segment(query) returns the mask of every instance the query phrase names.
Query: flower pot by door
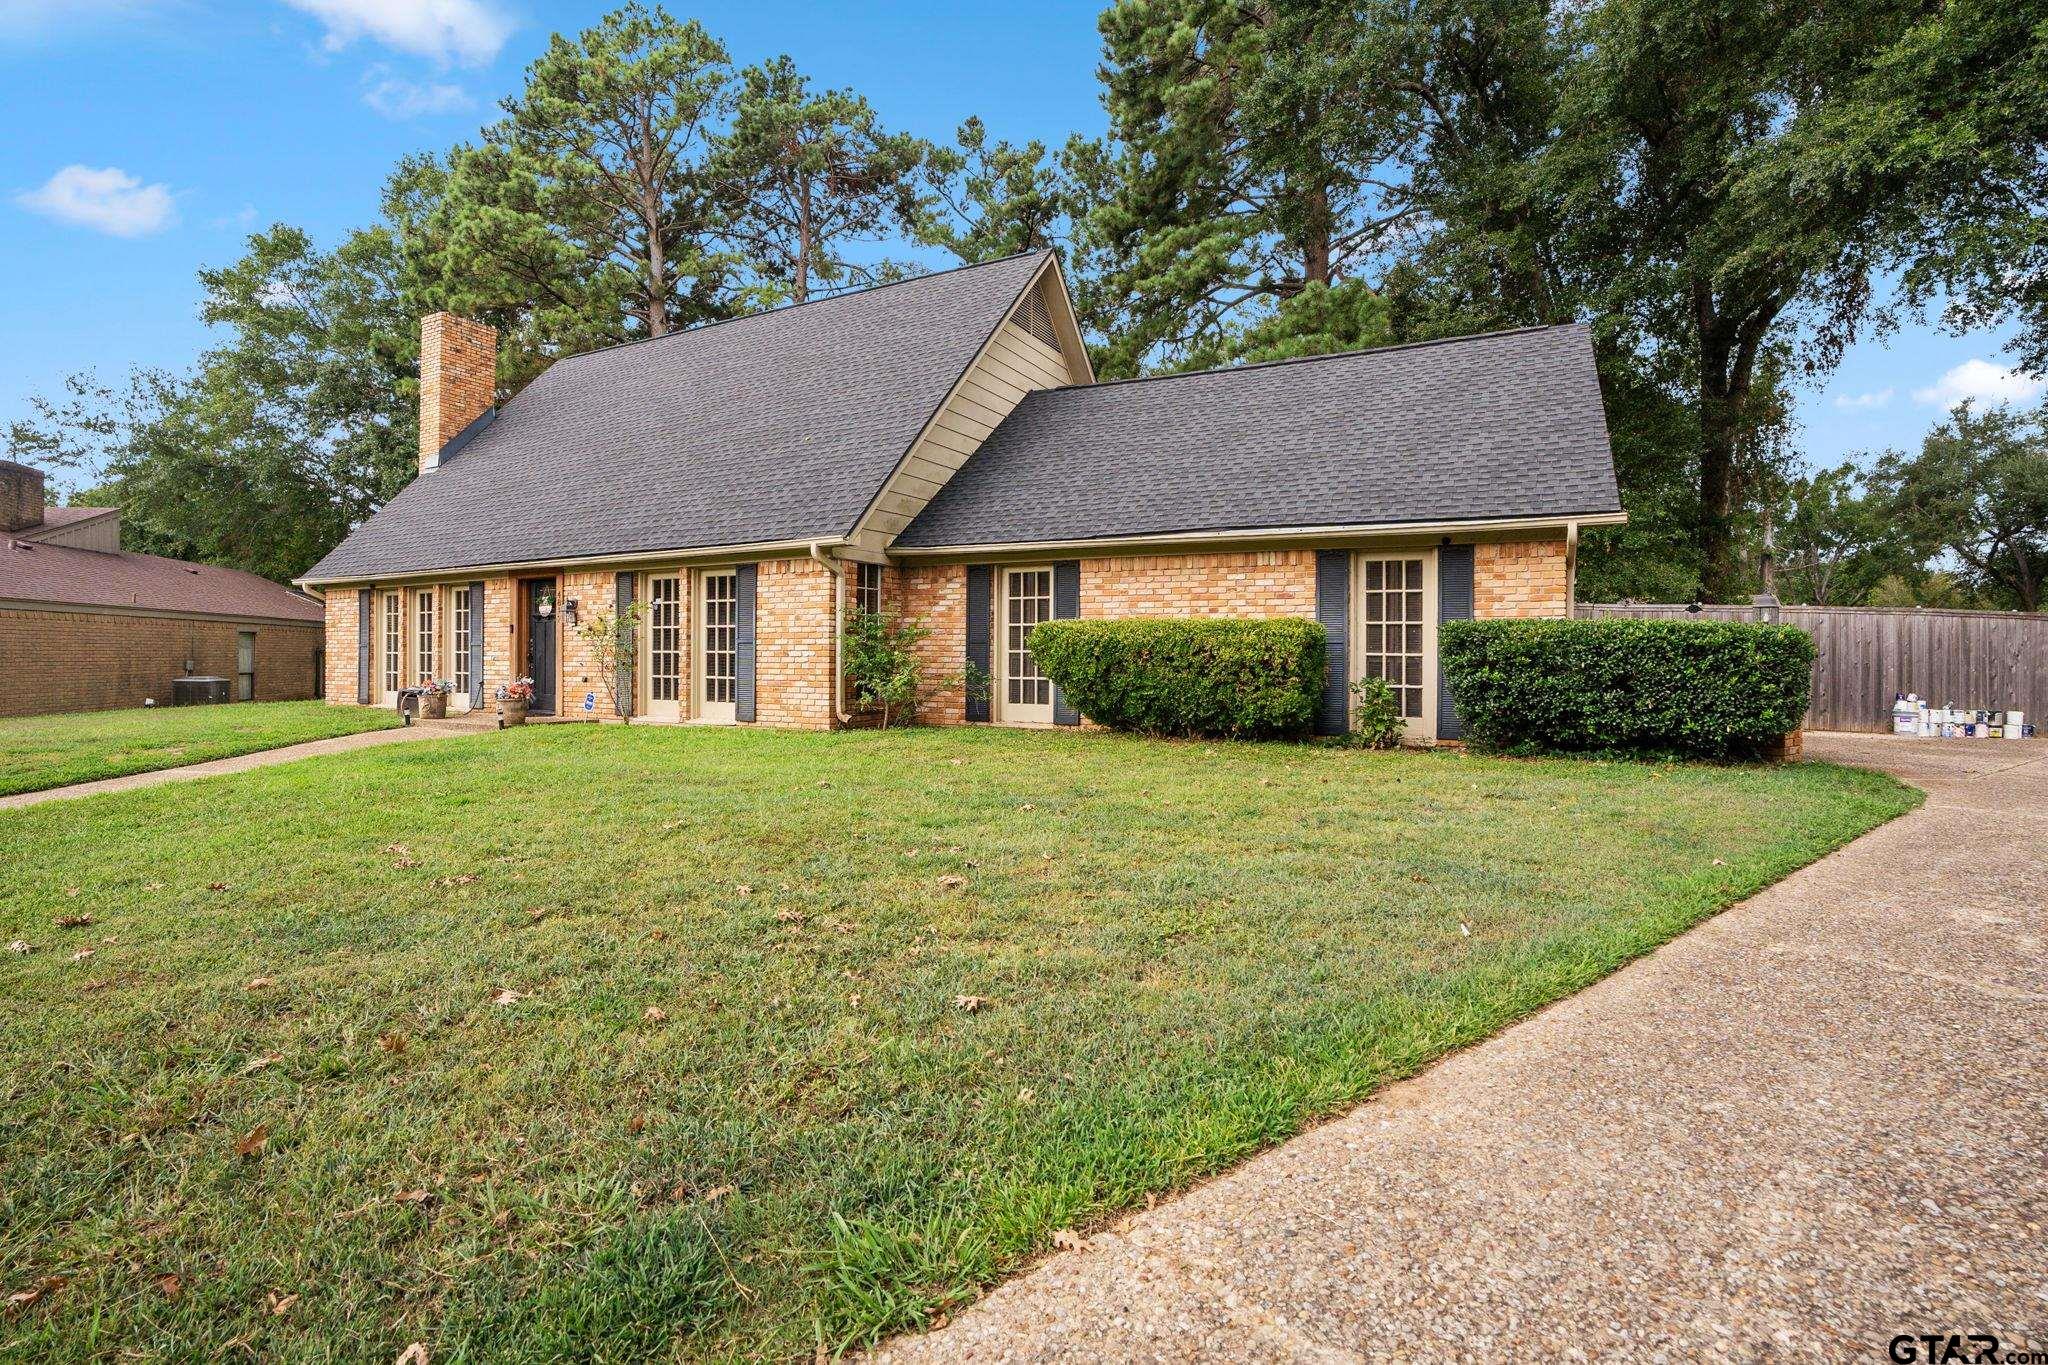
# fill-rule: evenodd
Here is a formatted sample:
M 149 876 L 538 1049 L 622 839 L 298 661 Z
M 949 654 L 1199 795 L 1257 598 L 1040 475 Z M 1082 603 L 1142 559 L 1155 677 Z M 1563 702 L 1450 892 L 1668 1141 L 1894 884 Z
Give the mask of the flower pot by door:
M 497 701 L 500 727 L 522 725 L 527 721 L 528 703 L 524 698 L 502 698 Z
M 444 719 L 447 714 L 447 694 L 436 691 L 423 694 L 420 699 L 419 710 L 419 717 L 423 719 Z

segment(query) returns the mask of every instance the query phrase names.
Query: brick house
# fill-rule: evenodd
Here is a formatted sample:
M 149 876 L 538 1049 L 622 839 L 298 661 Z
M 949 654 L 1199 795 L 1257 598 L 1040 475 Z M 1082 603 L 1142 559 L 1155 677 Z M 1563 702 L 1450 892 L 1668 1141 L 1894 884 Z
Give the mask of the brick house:
M 380 705 L 423 677 L 443 677 L 478 707 L 508 677 L 534 677 L 537 714 L 610 713 L 610 696 L 575 625 L 635 600 L 644 610 L 638 665 L 621 694 L 632 719 L 827 728 L 847 722 L 838 645 L 850 609 L 885 607 L 926 625 L 930 677 L 988 676 L 987 697 L 955 681 L 923 711 L 937 723 L 1074 724 L 1080 721 L 1033 663 L 1028 627 L 1044 618 L 1196 615 L 1313 617 L 1329 628 L 1333 664 L 1322 727 L 1345 725 L 1347 680 L 1371 673 L 1395 683 L 1416 741 L 1459 733 L 1435 663 L 1436 624 L 1445 618 L 1568 614 L 1579 528 L 1623 521 L 1588 332 L 1570 325 L 1176 376 L 1096 384 L 1055 257 L 1039 251 L 563 359 L 496 409 L 492 330 L 442 313 L 423 322 L 420 476 L 305 576 L 327 596 L 328 699 Z
M 48 506 L 42 472 L 10 461 L 0 461 L 0 717 L 168 704 L 175 678 L 194 675 L 226 677 L 233 700 L 309 699 L 317 694 L 324 637 L 322 606 L 317 600 L 254 574 L 121 550 L 118 509 Z

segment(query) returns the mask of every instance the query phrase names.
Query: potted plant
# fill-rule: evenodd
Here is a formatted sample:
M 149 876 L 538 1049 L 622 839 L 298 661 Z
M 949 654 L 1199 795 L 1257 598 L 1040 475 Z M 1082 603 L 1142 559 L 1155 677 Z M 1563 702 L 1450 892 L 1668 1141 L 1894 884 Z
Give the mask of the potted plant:
M 517 725 L 522 725 L 526 722 L 529 706 L 534 696 L 534 683 L 532 677 L 520 677 L 498 687 L 495 692 L 497 702 L 500 728 Z
M 445 680 L 436 679 L 423 683 L 419 701 L 418 717 L 422 719 L 446 719 L 448 698 L 453 686 Z

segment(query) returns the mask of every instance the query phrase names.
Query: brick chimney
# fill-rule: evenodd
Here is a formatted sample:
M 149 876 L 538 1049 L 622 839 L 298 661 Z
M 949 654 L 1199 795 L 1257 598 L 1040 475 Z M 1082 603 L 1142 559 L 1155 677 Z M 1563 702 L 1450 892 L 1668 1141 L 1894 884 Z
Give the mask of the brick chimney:
M 423 473 L 438 467 L 443 448 L 469 425 L 494 406 L 497 331 L 491 327 L 451 313 L 438 312 L 421 320 L 420 382 L 419 469 Z
M 10 533 L 39 527 L 45 520 L 45 477 L 43 472 L 33 467 L 7 460 L 0 460 L 0 533 Z

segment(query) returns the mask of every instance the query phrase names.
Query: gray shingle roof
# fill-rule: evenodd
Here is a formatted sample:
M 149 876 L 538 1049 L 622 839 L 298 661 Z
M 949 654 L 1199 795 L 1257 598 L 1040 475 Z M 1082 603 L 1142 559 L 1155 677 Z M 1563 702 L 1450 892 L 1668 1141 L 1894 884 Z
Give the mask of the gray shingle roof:
M 1573 325 L 1029 394 L 895 542 L 904 549 L 1096 539 L 1200 531 L 1585 515 L 1620 509 L 1589 331 Z
M 310 580 L 340 580 L 501 563 L 833 537 L 848 533 L 933 413 L 1045 260 L 1042 252 L 918 278 L 560 360 L 523 390 L 449 462 L 414 481 L 309 572 Z

